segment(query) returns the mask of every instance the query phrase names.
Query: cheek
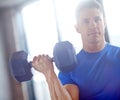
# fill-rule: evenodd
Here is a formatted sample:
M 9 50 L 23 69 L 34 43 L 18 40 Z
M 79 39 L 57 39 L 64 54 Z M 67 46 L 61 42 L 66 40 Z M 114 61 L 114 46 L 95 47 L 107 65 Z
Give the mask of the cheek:
M 83 31 L 82 31 L 86 36 L 88 34 L 89 30 L 89 28 L 87 27 L 83 27 Z
M 81 24 L 77 26 L 76 29 L 78 33 L 83 34 L 87 34 L 87 32 L 89 29 L 89 27 L 83 24 Z
M 83 29 L 81 33 L 81 36 L 85 38 L 87 37 L 87 35 L 88 31 L 85 29 Z
M 103 35 L 105 31 L 105 27 L 103 25 L 100 29 L 100 31 Z
M 97 28 L 99 32 L 104 34 L 105 27 L 102 23 L 98 25 Z

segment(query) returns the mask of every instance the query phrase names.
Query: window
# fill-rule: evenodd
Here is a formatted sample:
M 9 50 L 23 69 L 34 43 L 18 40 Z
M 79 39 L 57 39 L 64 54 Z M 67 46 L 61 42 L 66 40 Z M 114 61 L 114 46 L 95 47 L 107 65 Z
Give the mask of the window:
M 108 30 L 109 35 L 111 44 L 113 44 L 117 46 L 120 46 L 120 28 L 119 27 L 120 19 L 119 8 L 120 10 L 119 1 L 109 0 L 111 1 L 103 0 L 103 2 L 105 13 L 106 19 Z
M 24 24 L 27 39 L 27 43 L 29 52 L 30 55 L 29 60 L 32 59 L 33 56 L 40 54 L 47 54 L 52 57 L 53 55 L 53 48 L 56 42 L 60 41 L 64 41 L 66 40 L 71 42 L 75 48 L 76 52 L 80 51 L 81 47 L 82 47 L 80 34 L 77 33 L 74 27 L 75 20 L 74 18 L 74 14 L 75 6 L 79 0 L 56 0 L 42 0 L 35 2 L 23 8 L 22 13 Z M 33 71 L 34 75 L 33 79 L 36 98 L 38 100 L 49 100 L 50 98 L 47 84 L 46 83 L 44 76 L 40 73 L 34 70 Z M 58 72 L 58 71 L 56 67 L 55 68 L 56 75 Z

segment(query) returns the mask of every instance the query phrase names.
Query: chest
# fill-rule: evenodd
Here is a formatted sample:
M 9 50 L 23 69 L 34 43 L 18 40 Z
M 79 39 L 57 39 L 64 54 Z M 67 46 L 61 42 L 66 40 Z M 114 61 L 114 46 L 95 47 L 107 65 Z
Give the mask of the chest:
M 113 57 L 106 57 L 108 56 L 104 57 L 105 56 L 97 57 L 96 56 L 93 58 L 87 57 L 82 60 L 80 60 L 76 70 L 75 71 L 73 75 L 72 73 L 73 80 L 78 84 L 82 94 L 86 96 L 94 95 L 99 94 L 109 94 L 109 95 L 117 92 L 120 93 L 120 62 L 117 58 Z

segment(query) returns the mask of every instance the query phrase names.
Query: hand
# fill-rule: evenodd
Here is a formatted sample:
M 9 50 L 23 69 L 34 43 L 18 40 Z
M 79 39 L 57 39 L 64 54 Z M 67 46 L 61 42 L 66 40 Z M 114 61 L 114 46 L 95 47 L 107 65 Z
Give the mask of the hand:
M 47 55 L 37 55 L 39 56 L 35 56 L 33 59 L 33 60 L 32 64 L 35 69 L 40 72 L 44 74 L 45 75 L 49 73 L 49 72 L 53 72 L 54 70 L 52 58 L 51 58 Z

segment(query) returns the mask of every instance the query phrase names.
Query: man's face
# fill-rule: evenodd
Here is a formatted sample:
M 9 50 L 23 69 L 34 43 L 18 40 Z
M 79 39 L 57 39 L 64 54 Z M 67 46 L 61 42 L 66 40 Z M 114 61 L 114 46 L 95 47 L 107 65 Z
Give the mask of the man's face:
M 81 38 L 82 36 L 83 43 L 96 43 L 102 41 L 104 41 L 104 32 L 105 24 L 104 20 L 103 15 L 100 11 L 99 9 L 94 8 L 90 8 L 88 9 L 84 9 L 84 10 L 80 12 L 80 16 L 77 21 L 76 29 L 80 34 L 81 32 Z

